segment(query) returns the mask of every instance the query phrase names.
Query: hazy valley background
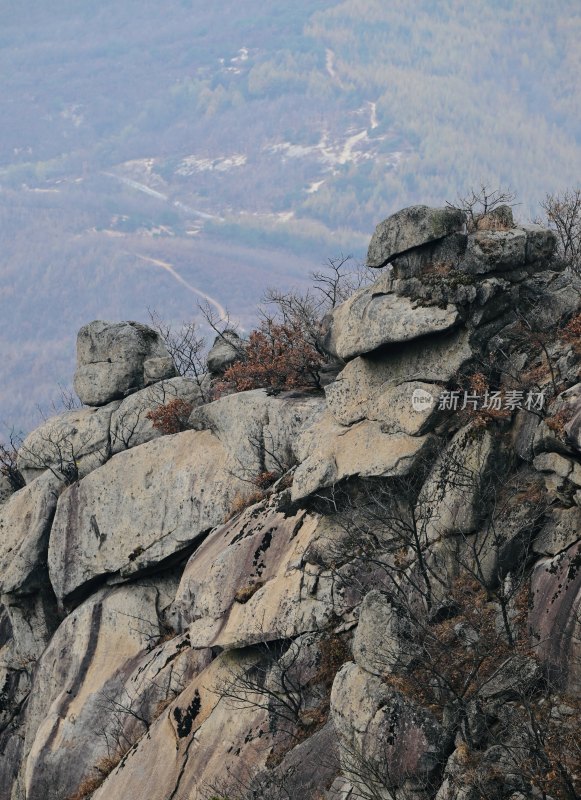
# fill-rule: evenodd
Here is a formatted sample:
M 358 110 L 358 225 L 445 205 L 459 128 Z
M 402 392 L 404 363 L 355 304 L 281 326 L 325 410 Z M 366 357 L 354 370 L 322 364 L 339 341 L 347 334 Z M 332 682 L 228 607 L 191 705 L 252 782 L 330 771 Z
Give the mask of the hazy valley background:
M 418 202 L 441 205 L 481 182 L 515 189 L 522 203 L 517 212 L 525 220 L 535 215 L 545 194 L 578 184 L 581 171 L 581 8 L 576 0 L 478 0 L 468 3 L 452 0 L 382 0 L 234 2 L 95 0 L 30 0 L 24 5 L 2 0 L 0 36 L 0 349 L 0 432 L 33 425 L 39 402 L 46 406 L 72 378 L 76 329 L 93 318 L 147 320 L 148 307 L 174 322 L 197 315 L 197 302 L 204 294 L 247 328 L 255 321 L 255 306 L 266 286 L 307 285 L 309 271 L 343 251 L 362 259 L 374 225 L 398 208 Z

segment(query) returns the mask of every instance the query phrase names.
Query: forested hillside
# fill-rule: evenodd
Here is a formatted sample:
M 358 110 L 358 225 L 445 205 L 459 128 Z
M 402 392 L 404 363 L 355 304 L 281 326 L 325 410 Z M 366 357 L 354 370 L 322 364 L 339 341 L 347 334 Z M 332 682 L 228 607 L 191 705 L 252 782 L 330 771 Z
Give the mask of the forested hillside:
M 382 0 L 234 2 L 207 4 L 194 0 L 143 1 L 29 2 L 24 6 L 3 0 L 0 44 L 2 78 L 0 148 L 0 337 L 4 369 L 0 389 L 0 423 L 29 427 L 38 398 L 49 396 L 58 382 L 69 382 L 74 358 L 67 346 L 70 330 L 92 317 L 145 319 L 150 306 L 175 321 L 196 313 L 196 299 L 205 294 L 247 326 L 252 322 L 254 305 L 266 285 L 300 283 L 327 258 L 343 251 L 362 257 L 372 226 L 397 208 L 419 202 L 442 204 L 480 182 L 513 187 L 522 202 L 517 212 L 525 219 L 536 213 L 544 194 L 574 184 L 581 172 L 580 65 L 581 10 L 575 0 L 478 2 Z

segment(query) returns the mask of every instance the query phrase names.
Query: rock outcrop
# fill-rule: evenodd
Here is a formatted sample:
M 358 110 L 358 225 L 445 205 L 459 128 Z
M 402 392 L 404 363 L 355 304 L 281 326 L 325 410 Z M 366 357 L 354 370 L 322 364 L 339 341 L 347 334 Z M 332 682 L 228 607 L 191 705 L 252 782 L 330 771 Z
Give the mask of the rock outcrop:
M 74 381 L 75 389 L 82 403 L 91 406 L 101 406 L 154 382 L 175 376 L 175 366 L 159 334 L 147 326 L 134 322 L 111 323 L 98 320 L 83 327 L 79 332 L 77 343 L 77 368 Z
M 538 226 L 516 225 L 507 206 L 476 219 L 469 231 L 458 209 L 417 206 L 400 212 L 377 226 L 367 259 L 378 279 L 332 310 L 322 323 L 320 347 L 331 354 L 325 388 L 274 393 L 262 388 L 211 399 L 227 367 L 241 355 L 242 342 L 229 333 L 215 342 L 208 359 L 209 374 L 197 380 L 179 376 L 158 334 L 141 324 L 92 322 L 79 333 L 76 390 L 85 405 L 47 421 L 25 439 L 17 460 L 24 481 L 0 482 L 0 800 L 227 800 L 357 800 L 466 800 L 577 796 L 581 679 L 581 398 L 579 342 L 571 335 L 580 307 L 568 273 L 553 268 L 554 235 Z M 177 406 L 178 418 L 163 415 Z

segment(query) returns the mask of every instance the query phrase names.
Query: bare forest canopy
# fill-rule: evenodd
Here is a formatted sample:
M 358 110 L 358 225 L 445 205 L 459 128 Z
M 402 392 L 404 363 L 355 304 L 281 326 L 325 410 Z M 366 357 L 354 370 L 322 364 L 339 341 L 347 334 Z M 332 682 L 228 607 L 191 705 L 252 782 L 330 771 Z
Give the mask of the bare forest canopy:
M 203 3 L 199 0 L 43 1 L 2 0 L 0 125 L 0 423 L 5 427 L 30 428 L 39 399 L 58 395 L 58 383 L 69 384 L 74 366 L 73 332 L 92 318 L 146 320 L 148 306 L 171 321 L 194 317 L 198 299 L 205 297 L 248 327 L 254 323 L 254 306 L 266 286 L 305 285 L 309 271 L 343 251 L 362 258 L 374 224 L 399 208 L 418 202 L 441 205 L 481 183 L 512 188 L 522 202 L 516 213 L 526 220 L 535 215 L 544 196 L 576 183 L 581 172 L 581 49 L 581 8 L 576 0 L 447 0 L 344 0 L 285 0 Z

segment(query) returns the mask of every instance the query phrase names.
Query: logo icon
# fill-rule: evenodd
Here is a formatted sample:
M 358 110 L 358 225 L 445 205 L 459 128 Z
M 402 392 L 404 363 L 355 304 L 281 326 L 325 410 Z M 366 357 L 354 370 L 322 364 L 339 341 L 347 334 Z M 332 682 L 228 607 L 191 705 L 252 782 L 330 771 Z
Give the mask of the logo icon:
M 429 410 L 434 404 L 434 398 L 430 393 L 420 388 L 414 390 L 412 397 L 412 404 L 413 410 L 419 412 Z

